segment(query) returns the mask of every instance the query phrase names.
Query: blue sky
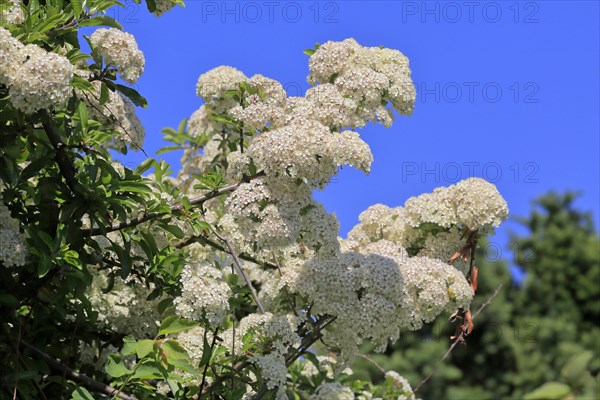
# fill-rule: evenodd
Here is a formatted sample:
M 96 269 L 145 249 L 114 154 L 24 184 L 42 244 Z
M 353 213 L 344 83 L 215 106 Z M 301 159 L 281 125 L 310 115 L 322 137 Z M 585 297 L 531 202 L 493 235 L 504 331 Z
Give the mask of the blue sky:
M 151 156 L 162 144 L 160 130 L 166 126 L 175 126 L 203 103 L 194 93 L 198 75 L 219 65 L 232 65 L 250 76 L 257 73 L 279 80 L 292 96 L 306 91 L 307 57 L 302 51 L 324 41 L 353 37 L 362 45 L 396 48 L 409 57 L 418 98 L 413 116 L 398 118 L 391 128 L 372 125 L 358 131 L 371 146 L 375 159 L 370 176 L 345 167 L 327 189 L 314 195 L 340 220 L 342 237 L 358 220 L 358 214 L 372 204 L 402 205 L 409 197 L 476 175 L 495 183 L 508 203 L 512 217 L 528 215 L 532 199 L 551 189 L 561 191 L 569 189 L 583 191 L 576 206 L 593 212 L 597 227 L 600 215 L 599 37 L 599 3 L 595 1 L 478 1 L 474 2 L 452 1 L 187 1 L 186 8 L 178 7 L 159 18 L 148 14 L 143 6 L 128 1 L 127 8 L 112 13 L 136 38 L 146 57 L 146 71 L 137 86 L 150 105 L 138 113 L 146 128 L 145 151 Z M 504 257 L 510 257 L 507 233 L 519 227 L 511 221 L 502 226 L 491 240 Z M 134 164 L 144 159 L 142 153 L 132 153 L 123 161 Z M 177 165 L 179 156 L 168 154 L 162 157 Z

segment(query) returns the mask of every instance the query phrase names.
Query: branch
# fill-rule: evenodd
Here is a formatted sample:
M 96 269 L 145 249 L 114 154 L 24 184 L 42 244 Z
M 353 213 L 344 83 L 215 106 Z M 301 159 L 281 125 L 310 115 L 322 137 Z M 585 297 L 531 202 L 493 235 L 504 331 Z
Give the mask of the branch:
M 212 342 L 210 346 L 210 355 L 208 360 L 204 367 L 204 369 L 202 375 L 202 379 L 200 387 L 200 392 L 201 394 L 206 381 L 206 376 L 209 364 L 210 364 L 210 359 L 212 356 L 213 350 L 216 342 L 218 330 L 219 328 L 217 327 L 214 332 Z M 204 339 L 206 343 L 206 337 L 208 330 L 205 330 Z
M 214 233 L 220 240 L 224 242 L 227 248 L 229 253 L 233 258 L 234 262 L 251 292 L 251 294 L 256 303 L 259 310 L 261 314 L 264 314 L 264 309 L 259 299 L 256 291 L 252 284 L 251 280 L 245 271 L 242 266 L 239 258 L 237 254 L 226 237 L 221 236 L 215 232 Z
M 55 159 L 64 178 L 69 188 L 75 193 L 75 178 L 76 170 L 64 149 L 64 144 L 60 141 L 60 137 L 53 127 L 50 116 L 46 110 L 40 110 L 39 113 L 42 121 L 42 125 L 47 136 L 56 152 Z
M 120 392 L 115 388 L 106 384 L 94 380 L 86 375 L 78 373 L 63 365 L 59 362 L 40 350 L 27 343 L 22 340 L 21 344 L 47 363 L 50 368 L 58 372 L 65 374 L 66 377 L 72 380 L 79 382 L 94 392 L 102 393 L 111 396 L 115 395 L 120 398 L 126 400 L 137 400 L 136 397 Z
M 307 350 L 317 341 L 321 338 L 321 331 L 329 325 L 336 320 L 337 317 L 333 317 L 325 322 L 322 326 L 318 325 L 324 321 L 322 320 L 327 318 L 325 317 L 319 321 L 316 327 L 317 329 L 306 336 L 302 340 L 300 346 L 296 350 L 286 357 L 286 366 L 290 366 Z
M 370 357 L 368 355 L 364 354 L 357 354 L 357 357 L 365 359 L 367 361 L 373 365 L 385 376 L 387 372 L 383 367 Z
M 215 387 L 219 385 L 232 375 L 226 374 L 216 377 L 214 381 L 208 385 L 199 393 L 193 396 L 191 400 L 198 400 L 201 396 L 211 392 Z M 248 361 L 243 361 L 233 366 L 232 370 L 237 373 L 247 367 L 251 363 Z
M 84 236 L 95 236 L 136 226 L 145 222 L 170 214 L 169 212 L 152 212 L 130 220 L 117 223 L 107 227 L 101 227 L 89 229 L 82 229 L 81 233 Z M 220 189 L 214 190 L 202 195 L 194 196 L 188 199 L 191 205 L 200 205 L 209 200 L 228 192 L 236 190 L 241 184 L 249 182 L 254 179 L 263 176 L 263 172 L 249 177 L 245 177 L 240 182 L 226 186 Z M 178 203 L 178 204 L 171 206 L 171 212 L 179 211 L 183 210 L 183 203 Z
M 223 252 L 230 254 L 228 250 L 224 247 L 215 242 L 208 238 L 203 236 L 193 236 L 175 245 L 176 248 L 180 249 L 184 247 L 188 246 L 194 243 L 198 243 L 202 244 L 207 245 Z M 277 265 L 271 263 L 259 261 L 259 260 L 245 253 L 241 253 L 237 256 L 242 260 L 254 263 L 261 266 L 266 267 L 270 269 L 278 269 Z
M 459 335 L 455 337 L 455 338 L 451 345 L 443 357 L 438 362 L 428 376 L 422 381 L 419 384 L 412 392 L 415 393 L 435 374 L 443 362 L 450 354 L 456 346 L 459 343 L 464 341 L 465 331 L 461 329 Z M 491 296 L 483 303 L 472 317 L 472 321 L 479 315 L 481 311 L 487 307 L 499 293 L 503 285 L 501 283 L 495 290 Z

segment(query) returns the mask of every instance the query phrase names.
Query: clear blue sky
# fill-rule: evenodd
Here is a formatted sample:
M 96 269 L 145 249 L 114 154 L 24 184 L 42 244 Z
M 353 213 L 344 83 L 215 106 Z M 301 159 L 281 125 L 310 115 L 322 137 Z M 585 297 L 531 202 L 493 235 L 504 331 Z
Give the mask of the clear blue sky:
M 370 145 L 375 158 L 369 177 L 346 167 L 328 188 L 315 197 L 340 219 L 342 237 L 357 222 L 359 213 L 373 203 L 400 205 L 409 197 L 476 175 L 494 182 L 507 200 L 512 216 L 528 215 L 532 199 L 550 190 L 581 190 L 583 194 L 576 206 L 593 212 L 597 227 L 600 214 L 599 33 L 600 10 L 598 1 L 468 2 L 376 1 L 195 1 L 188 1 L 185 9 L 178 7 L 157 19 L 131 1 L 115 15 L 127 30 L 135 35 L 146 57 L 146 70 L 137 87 L 150 103 L 148 108 L 138 113 L 146 128 L 145 151 L 151 156 L 162 145 L 160 128 L 176 125 L 200 106 L 202 101 L 194 95 L 197 76 L 218 65 L 232 65 L 249 76 L 259 73 L 281 81 L 292 96 L 306 91 L 307 57 L 302 51 L 324 41 L 354 37 L 361 45 L 394 47 L 409 56 L 418 98 L 413 117 L 398 118 L 390 129 L 372 125 L 359 131 Z M 507 233 L 518 228 L 515 223 L 506 223 L 492 239 L 507 258 Z M 137 163 L 144 157 L 141 153 L 128 155 L 126 162 Z M 163 157 L 177 165 L 179 156 L 167 154 Z

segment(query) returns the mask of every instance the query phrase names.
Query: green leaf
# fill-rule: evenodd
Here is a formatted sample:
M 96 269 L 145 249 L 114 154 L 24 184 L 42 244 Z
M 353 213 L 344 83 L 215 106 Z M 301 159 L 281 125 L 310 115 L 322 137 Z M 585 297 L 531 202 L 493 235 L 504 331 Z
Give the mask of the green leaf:
M 71 398 L 71 400 L 94 400 L 94 398 L 90 393 L 88 390 L 83 387 L 77 387 L 73 392 Z
M 305 54 L 309 56 L 312 56 L 316 51 L 317 50 L 311 49 L 306 49 L 302 52 Z
M 161 348 L 166 356 L 168 362 L 171 363 L 176 360 L 189 360 L 189 356 L 185 349 L 175 340 L 167 340 L 162 343 Z
M 120 23 L 113 18 L 105 15 L 100 15 L 102 16 L 97 16 L 90 19 L 81 21 L 79 24 L 80 27 L 93 26 L 106 26 L 116 28 L 120 30 L 124 30 Z
M 176 146 L 169 146 L 163 147 L 156 152 L 157 155 L 160 155 L 168 152 L 180 150 L 185 148 L 179 145 L 174 145 Z
M 593 357 L 593 353 L 590 351 L 585 351 L 572 357 L 563 368 L 561 372 L 562 376 L 573 386 L 580 386 L 583 379 L 587 376 L 586 372 L 589 364 Z
M 185 234 L 182 229 L 175 225 L 162 224 L 162 228 L 164 229 L 170 233 L 178 239 L 182 239 L 185 235 Z
M 101 85 L 100 98 L 100 105 L 103 105 L 107 103 L 109 99 L 109 90 L 107 85 L 103 82 Z
M 528 394 L 524 396 L 524 400 L 560 400 L 564 398 L 571 393 L 570 387 L 562 383 L 556 382 L 548 382 Z
M 157 379 L 165 377 L 163 374 L 156 366 L 148 364 L 142 364 L 137 367 L 133 376 L 132 375 L 132 379 Z
M 156 10 L 156 4 L 154 0 L 146 0 L 147 8 L 150 13 L 154 13 Z
M 145 108 L 148 106 L 147 100 L 142 96 L 134 89 L 120 84 L 115 84 L 116 89 L 123 94 L 133 102 L 137 106 Z
M 150 169 L 156 162 L 156 160 L 152 158 L 149 158 L 145 160 L 134 169 L 134 173 L 138 175 L 142 175 L 142 174 Z
M 88 81 L 84 79 L 77 76 L 73 76 L 71 83 L 72 86 L 78 89 L 90 92 L 94 92 L 94 88 L 92 84 Z
M 143 183 L 139 182 L 128 181 L 124 181 L 119 183 L 119 190 L 127 192 L 151 194 L 153 193 L 151 188 L 147 185 Z
M 76 19 L 80 18 L 83 6 L 83 2 L 80 0 L 71 0 L 71 4 L 73 9 L 73 12 Z
M 120 355 L 111 355 L 105 367 L 106 373 L 111 376 L 116 378 L 131 374 L 133 372 L 127 368 L 122 362 Z
M 203 340 L 203 349 L 202 356 L 200 361 L 199 366 L 202 367 L 208 364 L 212 356 L 213 349 L 208 341 L 206 333 L 205 334 Z
M 156 341 L 148 339 L 144 339 L 146 340 L 141 340 L 137 342 L 136 347 L 136 353 L 138 358 L 143 358 L 147 355 L 152 352 L 154 347 L 155 342 Z
M 121 350 L 121 354 L 126 355 L 131 355 L 136 354 L 136 347 L 137 343 L 136 339 L 130 336 L 126 336 L 123 340 L 124 344 Z
M 88 125 L 88 111 L 86 106 L 84 102 L 80 100 L 78 107 L 78 113 L 83 133 L 87 133 Z
M 167 309 L 173 305 L 173 299 L 171 298 L 166 298 L 162 300 L 161 300 L 158 305 L 157 308 L 160 314 L 162 315 Z
M 159 331 L 159 335 L 163 335 L 175 333 L 191 329 L 199 325 L 199 322 L 180 318 L 177 316 L 170 316 L 165 319 L 162 323 Z

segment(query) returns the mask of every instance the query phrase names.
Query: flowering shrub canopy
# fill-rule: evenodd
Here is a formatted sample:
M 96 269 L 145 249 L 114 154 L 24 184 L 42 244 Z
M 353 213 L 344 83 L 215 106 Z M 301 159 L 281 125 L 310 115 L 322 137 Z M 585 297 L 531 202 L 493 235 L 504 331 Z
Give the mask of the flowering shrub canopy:
M 181 169 L 175 173 L 163 160 L 149 158 L 133 170 L 114 161 L 109 149 L 124 153 L 143 148 L 144 130 L 134 111 L 147 101 L 131 87 L 144 72 L 145 59 L 134 38 L 104 13 L 116 0 L 65 1 L 46 2 L 3 1 L 0 10 L 0 195 L 0 285 L 2 378 L 22 398 L 92 398 L 103 395 L 125 398 L 219 398 L 415 399 L 410 384 L 393 371 L 386 372 L 380 385 L 357 380 L 349 369 L 360 345 L 368 340 L 381 352 L 406 329 L 416 330 L 445 312 L 456 312 L 464 321 L 458 328 L 466 336 L 472 328 L 469 305 L 477 286 L 477 271 L 472 259 L 478 236 L 490 234 L 507 216 L 507 205 L 492 183 L 473 178 L 408 200 L 403 207 L 370 206 L 345 240 L 339 237 L 339 222 L 311 197 L 313 190 L 324 188 L 342 166 L 349 165 L 368 174 L 374 155 L 356 130 L 371 122 L 390 126 L 396 116 L 411 115 L 416 97 L 407 57 L 398 50 L 362 46 L 352 38 L 307 49 L 310 88 L 303 97 L 289 97 L 279 82 L 261 75 L 248 76 L 231 66 L 220 66 L 200 75 L 195 91 L 205 103 L 176 129 L 163 130 L 169 145 L 159 152 L 182 150 Z M 91 54 L 81 52 L 78 28 L 99 26 L 88 38 Z M 148 11 L 161 15 L 179 2 L 147 0 Z

